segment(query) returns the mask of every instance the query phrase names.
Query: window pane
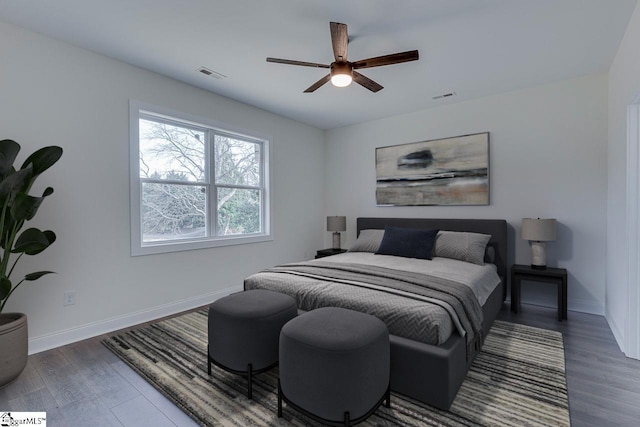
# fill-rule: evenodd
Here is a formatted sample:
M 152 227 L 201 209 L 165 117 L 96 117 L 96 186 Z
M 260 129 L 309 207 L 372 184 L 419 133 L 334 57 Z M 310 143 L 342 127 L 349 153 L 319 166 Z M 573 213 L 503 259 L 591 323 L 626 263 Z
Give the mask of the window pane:
M 260 144 L 241 140 L 219 135 L 215 135 L 215 152 L 216 184 L 222 184 L 256 186 L 260 186 Z
M 205 133 L 202 131 L 144 119 L 139 119 L 140 178 L 164 179 L 191 182 L 205 182 Z
M 141 206 L 143 242 L 155 242 L 167 240 L 185 239 L 205 237 L 206 233 L 206 190 L 205 186 L 149 183 L 142 183 L 142 202 Z
M 261 231 L 260 216 L 260 190 L 254 190 L 227 188 L 218 188 L 218 235 L 231 235 L 257 233 Z

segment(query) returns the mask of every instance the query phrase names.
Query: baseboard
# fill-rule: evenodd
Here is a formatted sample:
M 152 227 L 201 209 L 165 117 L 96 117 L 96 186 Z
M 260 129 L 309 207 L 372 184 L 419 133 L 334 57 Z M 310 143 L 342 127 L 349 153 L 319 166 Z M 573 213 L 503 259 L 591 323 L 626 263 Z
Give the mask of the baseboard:
M 601 305 L 589 300 L 575 299 L 570 298 L 567 307 L 568 311 L 572 311 L 584 313 L 604 316 L 604 310 Z M 520 302 L 523 304 L 529 304 L 549 308 L 557 309 L 557 300 L 555 300 L 551 303 L 545 300 L 536 298 L 529 298 Z
M 604 316 L 604 309 L 603 305 L 593 301 L 592 300 L 574 299 L 569 298 L 567 310 L 572 311 L 581 312 L 583 313 Z
M 209 304 L 214 301 L 231 293 L 241 291 L 242 287 L 234 286 L 194 297 L 158 306 L 153 308 L 84 325 L 53 333 L 35 337 L 29 339 L 29 354 L 33 354 L 79 341 L 160 318 Z

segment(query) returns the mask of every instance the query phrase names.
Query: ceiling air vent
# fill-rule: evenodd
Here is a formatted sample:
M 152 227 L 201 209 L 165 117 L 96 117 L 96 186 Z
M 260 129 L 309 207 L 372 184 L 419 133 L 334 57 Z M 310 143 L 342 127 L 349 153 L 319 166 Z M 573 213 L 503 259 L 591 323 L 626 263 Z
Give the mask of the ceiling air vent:
M 437 100 L 441 99 L 455 96 L 457 94 L 454 92 L 451 92 L 447 93 L 435 96 L 431 99 L 436 100 Z
M 205 67 L 202 67 L 198 69 L 199 72 L 205 75 L 213 77 L 217 79 L 223 79 L 227 77 L 227 76 L 217 72 Z

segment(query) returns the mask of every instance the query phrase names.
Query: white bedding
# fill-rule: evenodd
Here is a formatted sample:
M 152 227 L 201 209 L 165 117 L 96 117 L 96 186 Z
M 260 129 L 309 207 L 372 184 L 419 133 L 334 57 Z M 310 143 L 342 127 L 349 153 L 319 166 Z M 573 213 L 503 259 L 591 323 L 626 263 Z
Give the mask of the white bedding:
M 440 278 L 453 280 L 464 284 L 470 287 L 481 305 L 484 305 L 491 293 L 500 282 L 495 265 L 491 264 L 479 265 L 447 258 L 435 257 L 431 260 L 427 260 L 375 254 L 367 252 L 349 252 L 322 258 L 313 261 L 325 261 L 371 265 L 387 268 L 432 275 Z

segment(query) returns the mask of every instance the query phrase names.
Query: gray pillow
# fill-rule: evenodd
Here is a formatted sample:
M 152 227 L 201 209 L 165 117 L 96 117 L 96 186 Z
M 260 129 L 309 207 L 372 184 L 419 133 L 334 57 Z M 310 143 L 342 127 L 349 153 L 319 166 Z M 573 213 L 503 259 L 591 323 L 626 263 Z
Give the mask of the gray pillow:
M 436 237 L 434 253 L 434 256 L 455 259 L 480 265 L 484 265 L 485 249 L 491 237 L 490 235 L 466 232 L 440 231 Z
M 376 229 L 364 229 L 366 230 L 361 230 L 360 234 L 355 243 L 350 247 L 349 252 L 370 252 L 374 253 L 378 251 L 379 247 L 384 235 L 384 230 Z

